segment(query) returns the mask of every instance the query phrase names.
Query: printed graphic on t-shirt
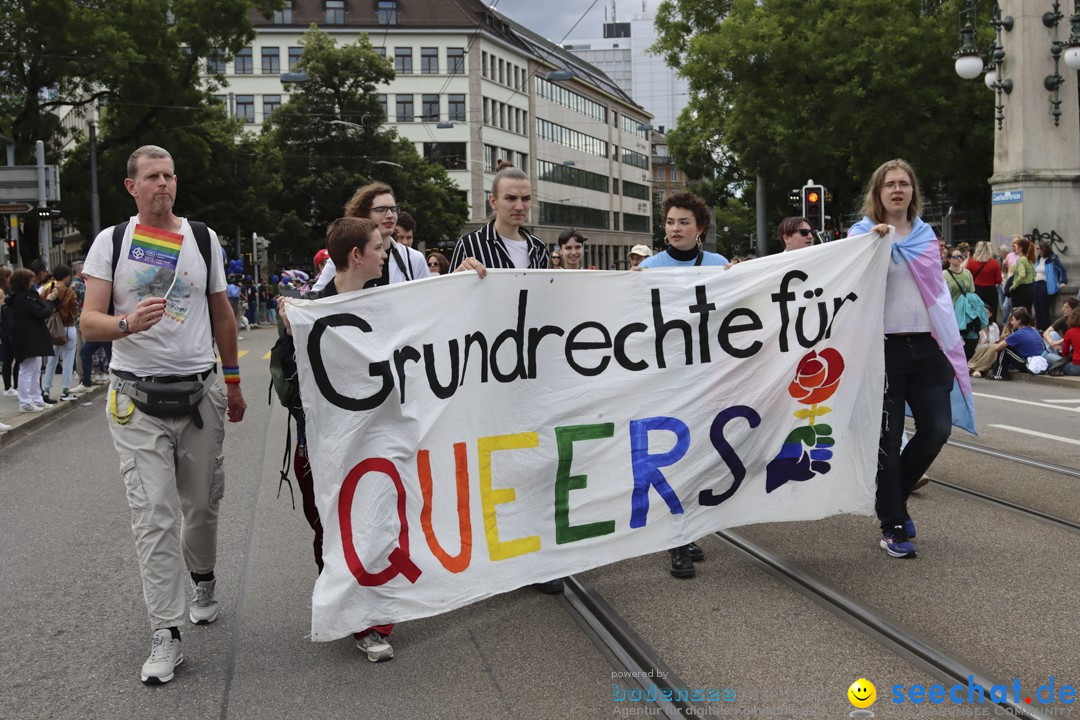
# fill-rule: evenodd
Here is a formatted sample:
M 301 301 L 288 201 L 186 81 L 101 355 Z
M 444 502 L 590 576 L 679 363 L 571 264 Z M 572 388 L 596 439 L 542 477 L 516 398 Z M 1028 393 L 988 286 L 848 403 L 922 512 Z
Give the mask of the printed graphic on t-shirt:
M 184 235 L 137 224 L 133 234 L 128 259 L 136 263 L 128 288 L 141 299 L 148 297 L 164 297 L 167 301 L 164 315 L 183 325 L 187 312 L 186 304 L 181 302 L 191 296 L 191 285 L 182 277 L 177 276 L 176 270 Z

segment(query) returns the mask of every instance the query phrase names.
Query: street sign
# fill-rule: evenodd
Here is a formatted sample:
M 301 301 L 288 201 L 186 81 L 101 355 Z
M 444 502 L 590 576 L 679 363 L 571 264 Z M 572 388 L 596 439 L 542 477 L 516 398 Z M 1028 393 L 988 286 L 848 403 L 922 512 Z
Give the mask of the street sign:
M 0 202 L 16 203 L 31 202 L 36 203 L 38 199 L 37 184 L 37 167 L 32 165 L 18 165 L 14 166 L 0 166 Z M 58 202 L 60 198 L 58 165 L 45 165 L 46 202 Z
M 29 204 L 21 203 L 4 203 L 0 205 L 0 214 L 21 214 L 29 212 L 32 208 Z
M 1023 199 L 1023 189 L 1017 189 L 1015 190 L 996 191 L 992 192 L 992 205 L 1002 204 L 1021 203 Z

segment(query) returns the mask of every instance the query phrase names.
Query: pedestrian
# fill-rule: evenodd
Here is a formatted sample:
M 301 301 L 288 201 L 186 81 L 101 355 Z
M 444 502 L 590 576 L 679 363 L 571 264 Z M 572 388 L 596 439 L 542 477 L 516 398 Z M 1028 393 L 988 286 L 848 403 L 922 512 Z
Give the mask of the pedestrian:
M 54 351 L 46 321 L 55 309 L 54 303 L 59 293 L 54 287 L 43 299 L 33 287 L 35 272 L 27 269 L 18 269 L 12 275 L 10 285 L 11 292 L 5 300 L 5 305 L 10 309 L 12 346 L 13 355 L 18 366 L 18 379 L 17 390 L 20 411 L 26 413 L 42 412 L 46 407 L 41 391 L 40 376 L 42 359 L 53 355 Z
M 1043 355 L 1051 366 L 1062 359 L 1061 349 L 1064 336 L 1067 332 L 1069 315 L 1080 305 L 1080 297 L 1066 297 L 1063 302 L 1063 313 L 1050 327 L 1043 331 L 1044 349 Z
M 17 390 L 13 384 L 14 349 L 14 339 L 12 335 L 13 323 L 11 312 L 5 301 L 10 289 L 11 268 L 6 267 L 0 267 L 0 373 L 4 385 L 3 396 L 12 397 L 17 395 Z M 17 381 L 17 374 L 14 379 Z
M 1064 375 L 1080 376 L 1080 308 L 1074 308 L 1068 318 L 1068 328 L 1062 342 L 1062 352 L 1063 358 L 1068 360 L 1067 364 L 1060 368 Z
M 415 232 L 417 224 L 414 218 L 407 212 L 401 211 L 396 220 L 396 224 L 393 236 L 395 241 L 399 244 L 409 248 L 414 247 Z
M 54 280 L 43 287 L 40 294 L 47 295 L 55 289 L 58 294 L 54 304 L 55 308 L 54 312 L 59 315 L 66 341 L 61 344 L 53 340 L 54 352 L 47 362 L 42 384 L 42 396 L 45 404 L 54 404 L 57 400 L 51 399 L 53 383 L 58 363 L 62 363 L 62 389 L 59 399 L 63 401 L 73 401 L 77 399 L 70 391 L 76 348 L 76 326 L 79 310 L 78 295 L 70 287 L 72 276 L 71 269 L 64 265 L 58 265 L 54 271 Z
M 433 251 L 428 254 L 427 263 L 431 275 L 443 275 L 448 273 L 450 264 L 446 256 L 439 252 Z
M 652 256 L 653 252 L 651 248 L 645 245 L 640 244 L 632 247 L 628 255 L 629 264 L 631 269 L 638 267 L 643 260 Z
M 1051 244 L 1047 242 L 1038 242 L 1038 257 L 1035 265 L 1034 296 L 1035 324 L 1039 332 L 1044 331 L 1051 325 L 1051 299 L 1058 291 L 1060 287 L 1067 284 L 1068 280 L 1066 271 L 1059 258 L 1054 252 Z
M 1013 272 L 1011 286 L 1008 292 L 1012 309 L 1024 308 L 1030 316 L 1034 299 L 1034 290 L 1035 272 L 1034 268 L 1035 256 L 1032 243 L 1025 238 L 1021 237 L 1013 241 L 1016 254 L 1016 261 Z
M 778 227 L 778 237 L 783 244 L 786 252 L 809 247 L 813 244 L 814 236 L 811 223 L 805 217 L 787 217 L 782 220 Z
M 569 228 L 561 233 L 557 240 L 562 262 L 560 266 L 564 269 L 577 270 L 582 268 L 583 250 L 587 238 L 574 228 Z
M 966 269 L 971 273 L 976 293 L 990 310 L 989 315 L 990 322 L 996 322 L 999 304 L 999 287 L 1003 280 L 1003 276 L 1000 263 L 993 255 L 990 243 L 985 241 L 978 241 L 971 259 L 967 262 Z
M 562 269 L 562 260 L 560 252 L 556 250 L 551 252 L 550 257 L 549 267 L 552 269 Z
M 47 281 L 50 274 L 45 263 L 42 259 L 38 258 L 31 262 L 29 268 L 33 274 L 33 282 L 31 287 L 35 292 L 39 292 L 41 288 Z
M 239 333 L 240 322 L 242 307 L 242 289 L 239 283 L 239 278 L 235 275 L 230 275 L 228 279 L 226 290 L 227 300 L 234 315 L 234 323 Z
M 964 257 L 961 250 L 955 248 L 949 256 L 950 267 L 942 272 L 950 293 L 954 312 L 963 341 L 966 360 L 970 360 L 978 343 L 979 332 L 985 325 L 985 303 L 975 292 L 975 286 L 970 272 L 963 267 Z
M 947 357 L 946 349 L 955 351 L 960 339 L 955 317 L 948 302 L 949 295 L 939 265 L 938 241 L 930 227 L 919 217 L 922 201 L 916 176 L 909 163 L 896 158 L 877 167 L 869 182 L 863 205 L 864 218 L 849 229 L 849 237 L 872 231 L 885 238 L 893 225 L 896 235 L 885 287 L 884 329 L 885 387 L 877 479 L 876 510 L 882 534 L 880 544 L 891 557 L 914 558 L 916 527 L 908 512 L 907 501 L 917 483 L 935 459 L 951 433 L 952 416 L 951 389 L 960 372 L 967 384 L 968 369 L 962 357 Z M 902 449 L 905 421 L 905 406 L 910 406 L 916 430 Z
M 225 273 L 217 235 L 205 225 L 173 214 L 178 184 L 173 159 L 165 149 L 150 145 L 137 148 L 128 159 L 125 187 L 136 203 L 137 214 L 121 225 L 103 230 L 94 240 L 85 264 L 87 292 L 81 328 L 89 341 L 114 341 L 107 419 L 125 485 L 146 605 L 153 638 L 150 656 L 141 667 L 140 680 L 153 685 L 169 682 L 183 659 L 179 626 L 186 615 L 193 624 L 214 622 L 219 612 L 215 573 L 219 510 L 224 491 L 224 415 L 232 422 L 242 421 L 246 407 L 240 384 L 235 317 L 226 295 Z M 186 603 L 185 563 L 190 577 L 190 607 Z M 214 345 L 221 358 L 224 385 L 218 375 Z

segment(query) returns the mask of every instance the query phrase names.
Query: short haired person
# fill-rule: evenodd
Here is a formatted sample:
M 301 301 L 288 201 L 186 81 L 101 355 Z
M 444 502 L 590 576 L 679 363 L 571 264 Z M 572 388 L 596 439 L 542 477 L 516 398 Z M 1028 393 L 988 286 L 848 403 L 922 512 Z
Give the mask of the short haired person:
M 332 221 L 327 229 L 327 251 L 337 270 L 323 290 L 308 294 L 309 299 L 317 299 L 366 288 L 383 276 L 383 270 L 388 259 L 379 225 L 372 218 L 344 217 Z M 294 469 L 302 497 L 302 503 L 305 516 L 314 533 L 313 547 L 317 566 L 320 573 L 323 567 L 322 551 L 323 529 L 317 508 L 306 438 L 306 428 L 302 410 L 291 410 L 297 421 L 298 442 L 294 460 Z M 365 651 L 368 661 L 377 662 L 392 659 L 394 652 L 389 640 L 393 624 L 369 627 L 353 634 L 358 649 Z M 278 306 L 286 335 L 278 339 L 282 354 L 289 356 L 295 364 L 295 350 L 291 336 L 291 324 L 288 316 L 289 298 L 282 298 Z M 295 372 L 288 375 L 295 380 Z
M 397 216 L 396 226 L 393 235 L 396 242 L 407 247 L 412 248 L 414 244 L 414 236 L 417 225 L 415 219 L 408 213 L 403 211 Z
M 665 235 L 668 245 L 665 250 L 642 261 L 635 269 L 642 270 L 650 268 L 685 266 L 723 266 L 729 263 L 722 255 L 702 250 L 701 243 L 710 225 L 710 211 L 702 198 L 690 192 L 684 192 L 669 196 L 662 205 L 662 214 L 665 219 Z M 677 578 L 692 578 L 695 574 L 694 562 L 704 560 L 704 551 L 696 542 L 692 542 L 670 549 L 670 574 Z
M 785 247 L 784 252 L 792 251 L 812 246 L 814 239 L 812 224 L 804 217 L 787 217 L 782 220 L 778 226 L 778 237 Z
M 171 155 L 161 147 L 149 145 L 136 149 L 128 159 L 125 186 L 138 208 L 122 233 L 119 256 L 114 268 L 114 228 L 107 228 L 95 238 L 85 263 L 86 297 L 81 325 L 87 340 L 113 342 L 107 419 L 126 487 L 145 600 L 153 636 L 151 654 L 141 669 L 141 679 L 149 685 L 169 682 L 182 659 L 179 627 L 186 615 L 194 623 L 212 623 L 218 616 L 215 575 L 219 507 L 224 491 L 223 448 L 225 414 L 231 422 L 241 422 L 246 409 L 238 368 L 235 318 L 225 294 L 225 273 L 216 235 L 206 227 L 212 249 L 205 261 L 190 221 L 173 213 L 178 184 Z M 164 416 L 161 399 L 171 404 L 191 407 L 189 414 Z M 221 358 L 225 387 L 218 377 L 214 343 Z M 190 573 L 191 601 L 188 608 L 184 565 Z
M 581 269 L 584 249 L 584 244 L 586 239 L 580 232 L 573 228 L 566 229 L 559 235 L 557 240 L 562 261 L 562 269 Z
M 345 206 L 345 216 L 370 219 L 378 225 L 384 248 L 389 260 L 384 264 L 382 276 L 369 281 L 368 286 L 380 286 L 429 277 L 430 273 L 423 253 L 396 242 L 393 236 L 400 211 L 391 187 L 384 182 L 373 182 L 356 190 Z M 312 291 L 322 291 L 337 270 L 332 255 L 312 287 Z
M 631 268 L 635 268 L 639 266 L 642 261 L 647 258 L 652 256 L 653 252 L 649 246 L 640 244 L 632 247 L 628 255 L 628 258 Z
M 493 217 L 481 228 L 460 238 L 455 245 L 451 260 L 455 272 L 474 270 L 483 279 L 488 268 L 548 269 L 548 251 L 543 242 L 524 229 L 531 208 L 532 194 L 531 181 L 525 172 L 504 161 L 500 160 L 488 200 L 494 210 Z
M 427 262 L 431 275 L 443 275 L 448 273 L 450 265 L 449 260 L 442 253 L 435 251 L 428 253 Z

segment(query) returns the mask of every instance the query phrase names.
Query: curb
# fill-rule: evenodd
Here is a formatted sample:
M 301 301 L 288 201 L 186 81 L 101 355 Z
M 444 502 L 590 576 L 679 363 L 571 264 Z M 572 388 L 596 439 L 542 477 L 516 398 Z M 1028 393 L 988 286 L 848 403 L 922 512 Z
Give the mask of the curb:
M 0 449 L 8 446 L 37 429 L 42 427 L 80 408 L 82 402 L 104 395 L 110 384 L 102 384 L 94 387 L 91 391 L 79 396 L 78 401 L 67 401 L 61 406 L 49 411 L 37 414 L 4 433 L 0 433 Z
M 1044 385 L 1057 387 L 1070 388 L 1076 390 L 1080 390 L 1080 377 L 1033 375 L 1021 372 L 1013 372 L 1010 379 L 1038 385 Z

